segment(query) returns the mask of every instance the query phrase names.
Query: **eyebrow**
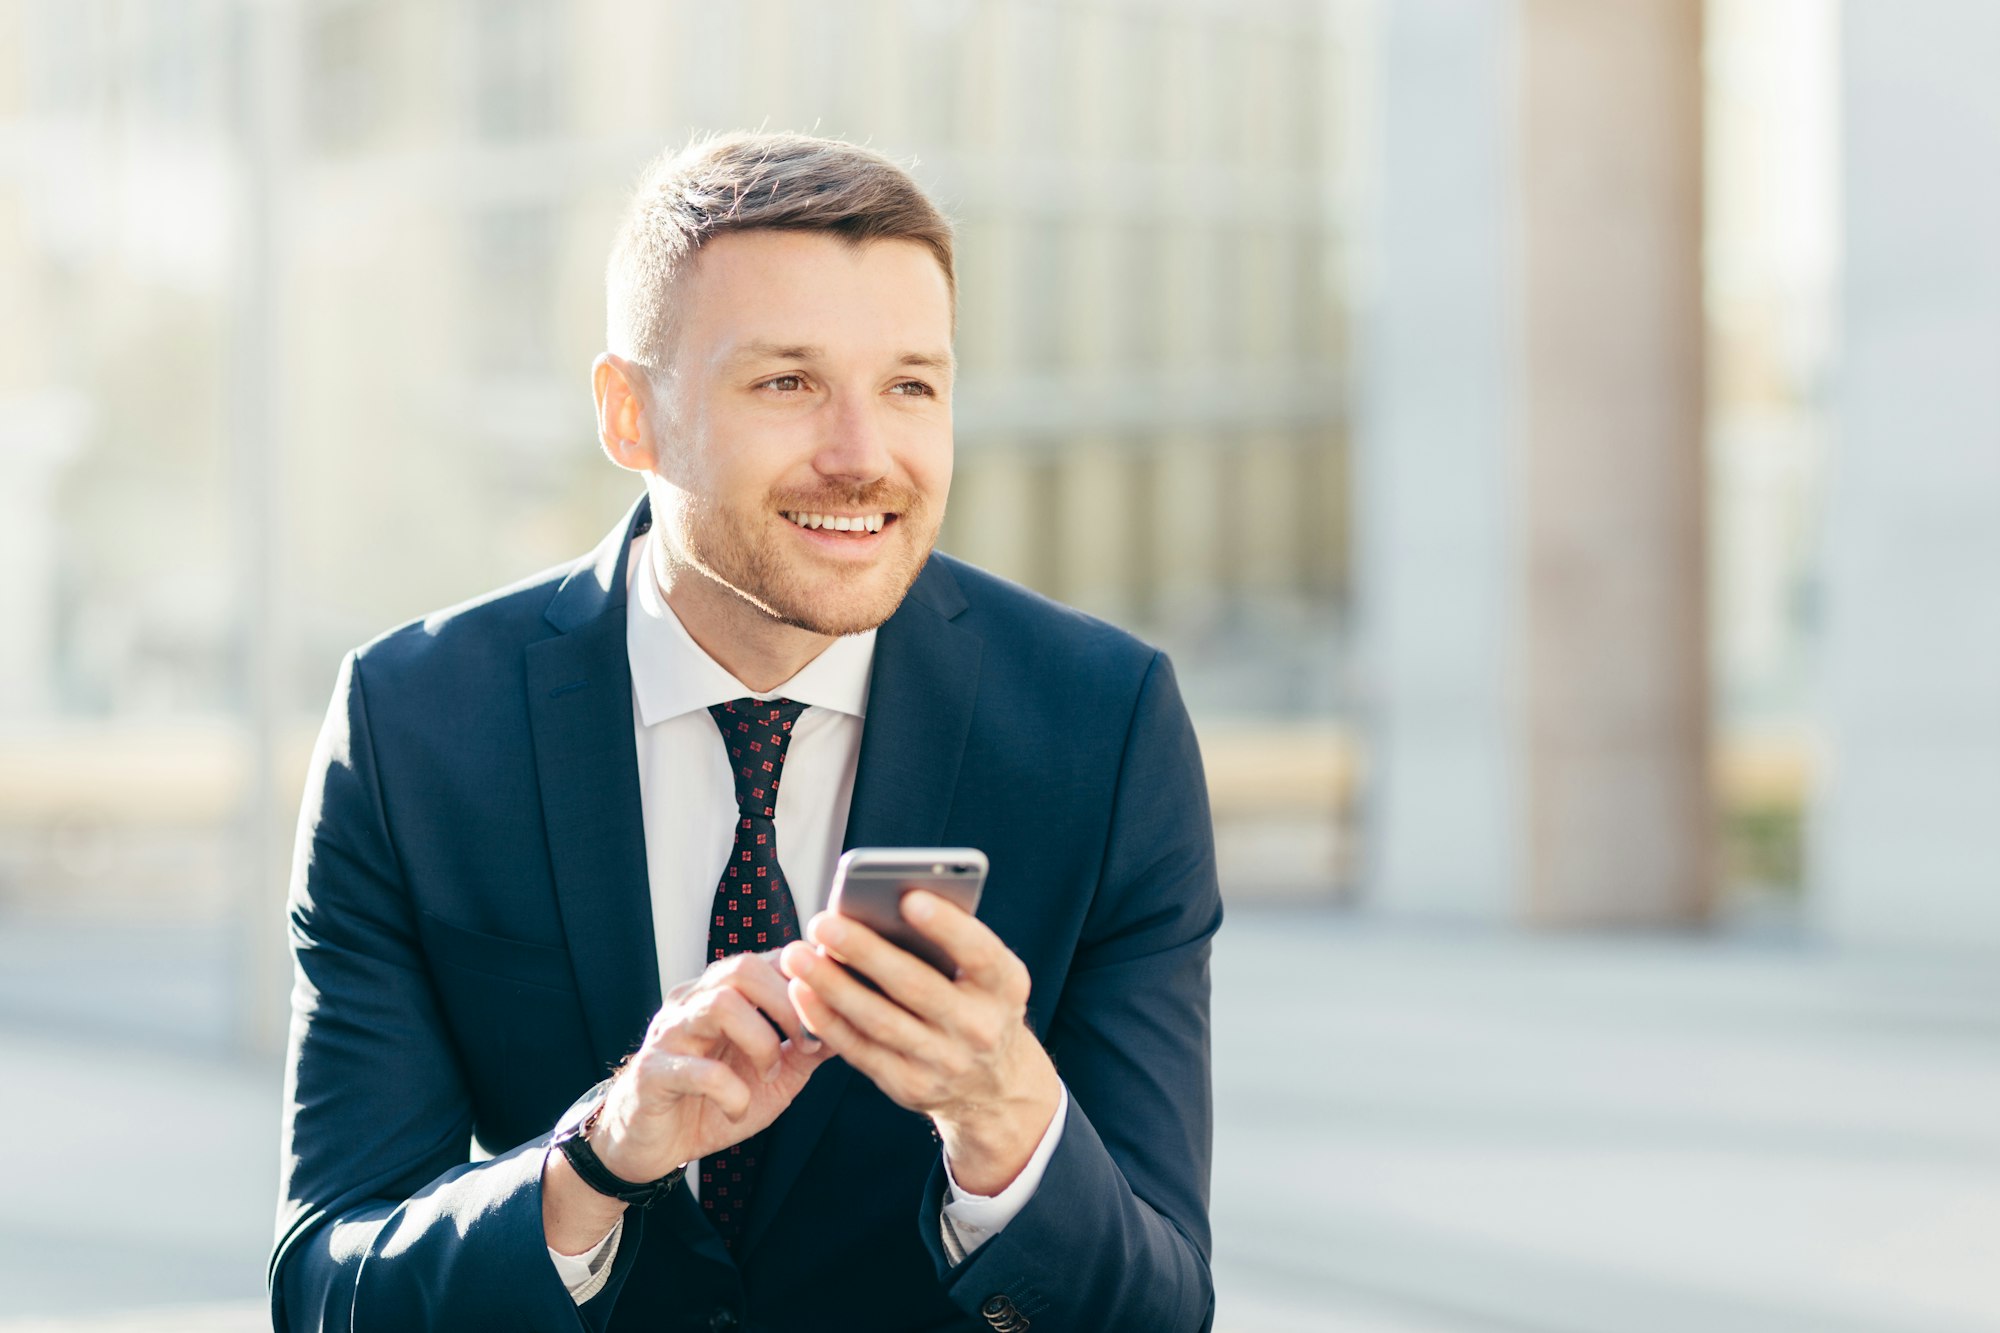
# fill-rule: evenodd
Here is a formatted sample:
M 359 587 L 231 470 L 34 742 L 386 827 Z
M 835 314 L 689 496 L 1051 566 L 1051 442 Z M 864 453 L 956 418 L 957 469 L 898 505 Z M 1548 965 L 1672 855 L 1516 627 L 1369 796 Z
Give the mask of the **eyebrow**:
M 906 352 L 899 358 L 898 365 L 928 368 L 949 374 L 955 370 L 955 359 L 950 351 L 946 349 L 943 353 Z
M 760 360 L 781 360 L 808 361 L 825 358 L 825 349 L 817 345 L 781 343 L 761 340 L 745 344 L 729 358 L 733 362 Z M 924 368 L 945 373 L 955 372 L 955 359 L 948 349 L 944 351 L 906 351 L 897 358 L 896 365 Z

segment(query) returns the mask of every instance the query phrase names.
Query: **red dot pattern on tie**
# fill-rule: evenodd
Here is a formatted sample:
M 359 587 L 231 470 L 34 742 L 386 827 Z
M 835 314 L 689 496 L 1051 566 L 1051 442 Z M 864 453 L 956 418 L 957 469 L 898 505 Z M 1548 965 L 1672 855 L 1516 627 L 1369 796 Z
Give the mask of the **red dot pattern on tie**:
M 785 699 L 762 701 L 746 698 L 710 707 L 729 754 L 738 808 L 733 848 L 717 890 L 710 920 L 708 960 L 717 961 L 736 953 L 770 951 L 801 937 L 796 907 L 777 859 L 774 816 L 787 748 L 796 722 L 806 705 Z M 742 1231 L 766 1134 L 761 1133 L 703 1160 L 700 1167 L 700 1203 L 732 1251 Z

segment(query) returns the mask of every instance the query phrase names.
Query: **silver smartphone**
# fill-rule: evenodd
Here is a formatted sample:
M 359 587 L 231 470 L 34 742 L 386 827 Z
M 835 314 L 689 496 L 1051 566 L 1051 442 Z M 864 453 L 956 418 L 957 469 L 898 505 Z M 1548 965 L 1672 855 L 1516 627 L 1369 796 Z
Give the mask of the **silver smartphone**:
M 956 966 L 943 951 L 901 917 L 900 904 L 903 894 L 919 888 L 932 892 L 972 914 L 976 909 L 988 871 L 988 857 L 976 848 L 853 848 L 842 855 L 835 866 L 827 908 L 861 922 L 900 947 L 924 959 L 947 976 L 955 976 Z

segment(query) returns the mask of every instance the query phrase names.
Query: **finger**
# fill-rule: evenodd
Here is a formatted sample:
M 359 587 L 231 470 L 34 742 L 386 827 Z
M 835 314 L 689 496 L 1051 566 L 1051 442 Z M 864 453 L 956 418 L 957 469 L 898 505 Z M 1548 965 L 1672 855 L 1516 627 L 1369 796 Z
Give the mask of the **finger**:
M 871 1040 L 826 1002 L 810 982 L 795 978 L 790 984 L 791 999 L 814 1030 L 821 1033 L 824 1050 L 830 1054 L 837 1054 L 870 1078 L 879 1082 L 887 1062 L 905 1063 L 899 1054 Z
M 823 1041 L 814 1040 L 808 1041 L 794 1039 L 784 1043 L 784 1073 L 797 1076 L 801 1084 L 821 1064 L 836 1055 Z
M 763 1012 L 785 1037 L 794 1038 L 807 1036 L 786 992 L 786 977 L 777 967 L 778 951 L 740 954 L 711 965 L 703 975 L 704 983 L 712 987 L 725 986 L 742 994 L 750 1003 Z
M 868 988 L 838 962 L 807 946 L 795 946 L 787 954 L 788 967 L 794 977 L 807 982 L 818 999 L 847 1025 L 875 1043 L 889 1046 L 919 1061 L 941 1043 L 939 1031 L 892 1000 Z M 826 1036 L 814 1022 L 812 1030 Z
M 729 987 L 721 987 L 700 993 L 687 1004 L 683 1021 L 664 1033 L 662 1045 L 675 1053 L 728 1056 L 710 1049 L 718 1041 L 736 1049 L 748 1066 L 767 1082 L 776 1075 L 782 1054 L 779 1036 L 758 1009 L 741 992 Z
M 892 1101 L 911 1110 L 924 1110 L 927 1093 L 936 1091 L 937 1080 L 932 1072 L 914 1063 L 900 1050 L 874 1042 L 827 1004 L 810 983 L 795 979 L 791 984 L 793 1002 L 817 1030 L 825 1029 L 825 1050 L 836 1053 Z
M 928 1020 L 945 1012 L 958 999 L 954 984 L 929 963 L 883 937 L 867 925 L 835 913 L 820 913 L 809 922 L 806 934 L 838 960 L 875 983 L 885 995 L 904 1008 Z
M 711 1102 L 733 1121 L 749 1111 L 753 1096 L 750 1086 L 722 1060 L 661 1050 L 647 1053 L 634 1061 L 631 1077 L 635 1080 L 633 1088 L 642 1110 L 656 1115 L 681 1098 L 701 1098 Z
M 717 993 L 714 1004 L 721 1018 L 723 1035 L 765 1082 L 769 1082 L 781 1073 L 783 1034 L 759 1007 L 753 1004 L 742 992 L 731 989 Z
M 992 930 L 972 915 L 948 900 L 924 890 L 913 890 L 902 897 L 900 904 L 901 916 L 917 931 L 941 946 L 958 966 L 961 978 L 986 991 L 1007 996 L 1012 1002 L 1024 1004 L 1027 997 L 1028 975 L 1025 966 Z

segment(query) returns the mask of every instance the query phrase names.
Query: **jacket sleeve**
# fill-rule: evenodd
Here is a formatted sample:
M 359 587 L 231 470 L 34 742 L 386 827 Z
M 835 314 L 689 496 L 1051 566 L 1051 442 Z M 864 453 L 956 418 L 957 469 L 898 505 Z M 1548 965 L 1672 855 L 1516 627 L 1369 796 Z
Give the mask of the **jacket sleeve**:
M 919 1228 L 951 1300 L 998 1328 L 1092 1331 L 1107 1329 L 1207 1330 L 1213 1319 L 1208 1198 L 1212 1132 L 1209 1018 L 1209 953 L 1221 914 L 1208 803 L 1197 744 L 1166 657 L 1157 654 L 1142 685 L 1125 740 L 1100 883 L 1048 1031 L 1047 1046 L 1071 1094 L 1069 1118 L 1040 1186 L 1019 1215 L 960 1265 L 951 1266 L 937 1223 L 945 1186 L 943 1164 L 935 1168 L 918 1217 Z
M 295 972 L 284 1096 L 279 1216 L 269 1275 L 273 1325 L 280 1333 L 327 1329 L 453 1328 L 560 1330 L 602 1326 L 638 1246 L 630 1235 L 604 1293 L 582 1308 L 575 1306 L 547 1255 L 541 1217 L 541 1168 L 548 1136 L 476 1165 L 470 1161 L 471 1106 L 421 951 L 378 780 L 358 659 L 349 655 L 313 757 L 300 819 L 289 903 L 289 929 Z

